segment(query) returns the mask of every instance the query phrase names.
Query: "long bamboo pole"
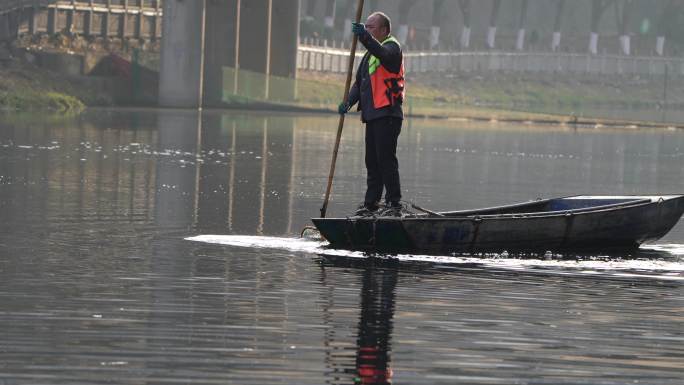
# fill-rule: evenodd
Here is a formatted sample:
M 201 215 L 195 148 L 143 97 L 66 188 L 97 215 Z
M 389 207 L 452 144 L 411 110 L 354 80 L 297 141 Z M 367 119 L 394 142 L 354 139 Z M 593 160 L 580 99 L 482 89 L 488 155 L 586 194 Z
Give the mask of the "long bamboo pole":
M 345 114 L 340 114 L 338 128 L 334 147 L 332 157 L 328 179 L 326 191 L 323 205 L 320 210 L 321 218 L 325 218 L 330 195 L 331 191 L 337 157 L 342 132 L 344 124 Z M 343 99 L 344 103 L 348 103 L 348 97 L 351 81 L 358 37 L 354 34 L 352 42 L 349 59 L 347 75 Z M 361 21 L 364 0 L 358 0 L 355 20 L 357 23 Z

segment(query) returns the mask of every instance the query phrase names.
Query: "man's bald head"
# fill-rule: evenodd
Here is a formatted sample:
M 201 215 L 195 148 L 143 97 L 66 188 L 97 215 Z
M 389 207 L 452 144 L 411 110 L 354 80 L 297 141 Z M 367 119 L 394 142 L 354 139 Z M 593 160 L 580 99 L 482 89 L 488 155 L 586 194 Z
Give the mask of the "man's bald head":
M 378 41 L 383 41 L 391 32 L 391 20 L 387 15 L 382 12 L 374 12 L 368 16 L 366 23 L 366 28 L 371 35 Z

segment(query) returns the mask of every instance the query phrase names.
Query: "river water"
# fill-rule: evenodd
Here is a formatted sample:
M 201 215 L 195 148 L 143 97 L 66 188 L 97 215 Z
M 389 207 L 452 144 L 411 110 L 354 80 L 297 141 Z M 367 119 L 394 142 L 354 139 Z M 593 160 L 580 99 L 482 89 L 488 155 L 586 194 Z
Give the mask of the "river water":
M 367 257 L 361 254 L 327 249 L 321 242 L 296 238 L 321 205 L 337 123 L 337 116 L 225 112 L 153 110 L 92 110 L 78 117 L 3 116 L 0 126 L 0 384 L 184 383 L 189 384 L 550 384 L 682 384 L 684 380 L 684 225 L 681 221 L 665 238 L 630 255 L 521 258 L 513 255 Z M 467 209 L 570 194 L 658 194 L 683 192 L 684 131 L 672 129 L 633 130 L 514 125 L 414 119 L 405 123 L 398 148 L 404 198 L 434 210 Z M 355 116 L 347 118 L 328 216 L 348 214 L 361 200 L 364 189 L 363 130 Z

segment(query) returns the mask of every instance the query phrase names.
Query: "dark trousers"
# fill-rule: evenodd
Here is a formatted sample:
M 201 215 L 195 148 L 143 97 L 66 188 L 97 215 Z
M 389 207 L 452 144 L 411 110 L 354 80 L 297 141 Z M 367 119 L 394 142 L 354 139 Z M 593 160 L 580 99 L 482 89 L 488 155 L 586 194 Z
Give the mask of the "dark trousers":
M 384 186 L 386 202 L 398 202 L 401 198 L 400 180 L 396 153 L 398 137 L 401 131 L 402 119 L 394 117 L 383 117 L 366 122 L 365 146 L 366 144 L 365 162 L 367 170 L 367 189 L 364 202 L 368 204 L 380 202 Z

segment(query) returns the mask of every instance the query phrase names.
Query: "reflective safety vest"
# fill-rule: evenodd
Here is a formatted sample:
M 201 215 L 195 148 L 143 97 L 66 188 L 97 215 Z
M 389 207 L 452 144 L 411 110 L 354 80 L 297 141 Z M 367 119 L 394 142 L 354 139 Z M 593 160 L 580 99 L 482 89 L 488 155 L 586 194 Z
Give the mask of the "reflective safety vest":
M 402 60 L 399 73 L 392 73 L 385 68 L 377 57 L 370 55 L 368 64 L 374 108 L 377 109 L 403 101 L 405 93 L 404 88 L 404 64 Z M 392 36 L 388 36 L 381 44 L 389 42 L 393 42 L 400 46 L 399 42 Z

